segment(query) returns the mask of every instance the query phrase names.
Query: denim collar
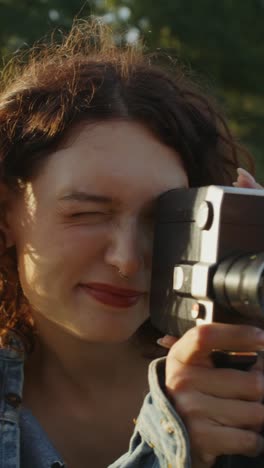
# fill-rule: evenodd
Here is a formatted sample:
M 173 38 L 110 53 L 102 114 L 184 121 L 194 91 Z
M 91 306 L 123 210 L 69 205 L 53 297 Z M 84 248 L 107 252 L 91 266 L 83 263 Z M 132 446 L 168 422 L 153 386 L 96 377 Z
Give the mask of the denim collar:
M 63 460 L 51 443 L 47 435 L 37 420 L 30 411 L 29 409 L 22 407 L 20 412 L 21 444 L 21 468 L 62 468 L 66 466 Z

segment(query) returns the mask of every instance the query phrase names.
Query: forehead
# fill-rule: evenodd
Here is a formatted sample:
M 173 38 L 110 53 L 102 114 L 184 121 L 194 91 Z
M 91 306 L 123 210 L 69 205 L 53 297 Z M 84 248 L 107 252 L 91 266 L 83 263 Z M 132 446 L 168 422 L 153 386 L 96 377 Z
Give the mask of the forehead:
M 135 196 L 138 193 L 154 195 L 171 188 L 187 186 L 187 178 L 179 155 L 172 149 L 163 144 L 147 129 L 142 125 L 138 123 L 122 121 L 113 121 L 78 125 L 69 133 L 64 143 L 49 159 L 41 176 L 44 182 L 49 184 L 50 191 L 54 190 L 59 197 L 74 189 L 98 192 L 105 192 L 114 198 L 120 196 L 120 190 Z

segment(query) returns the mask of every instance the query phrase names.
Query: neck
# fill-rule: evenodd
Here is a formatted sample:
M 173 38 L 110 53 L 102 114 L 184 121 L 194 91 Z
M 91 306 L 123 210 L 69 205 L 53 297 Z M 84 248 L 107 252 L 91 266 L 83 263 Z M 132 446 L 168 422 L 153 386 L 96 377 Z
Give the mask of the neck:
M 142 358 L 140 348 L 134 344 L 132 340 L 122 343 L 113 343 L 105 344 L 87 343 L 68 334 L 54 325 L 44 324 L 38 326 L 39 334 L 34 352 L 28 359 L 25 368 L 25 380 L 23 404 L 30 409 L 63 457 L 69 461 L 69 466 L 75 466 L 77 452 L 81 461 L 79 466 L 83 466 L 83 459 L 87 460 L 87 453 L 96 458 L 99 466 L 108 466 L 110 460 L 117 458 L 125 451 L 133 428 L 133 419 L 139 413 L 142 401 L 148 390 L 147 379 L 147 369 L 149 360 Z M 113 429 L 117 415 L 120 422 L 117 431 Z M 101 452 L 100 439 L 105 441 L 105 453 Z
M 36 342 L 36 346 L 34 351 L 27 361 L 25 370 L 26 374 L 26 381 L 33 383 L 32 380 L 43 388 L 48 389 L 49 393 L 53 392 L 52 388 L 53 386 L 57 388 L 63 386 L 64 390 L 68 388 L 71 393 L 83 394 L 88 396 L 91 392 L 95 392 L 107 385 L 108 389 L 126 386 L 133 379 L 140 374 L 146 378 L 146 371 L 149 361 L 141 357 L 141 350 L 134 344 L 132 339 L 122 343 L 93 343 L 82 340 L 66 332 L 55 324 L 45 322 L 38 325 L 39 333 Z

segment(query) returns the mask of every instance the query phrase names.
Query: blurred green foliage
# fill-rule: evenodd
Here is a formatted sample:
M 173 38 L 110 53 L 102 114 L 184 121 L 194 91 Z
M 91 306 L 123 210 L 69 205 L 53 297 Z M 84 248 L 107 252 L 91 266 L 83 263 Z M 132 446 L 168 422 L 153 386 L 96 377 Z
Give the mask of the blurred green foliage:
M 231 127 L 238 137 L 249 146 L 256 158 L 257 174 L 260 181 L 264 182 L 264 86 L 264 0 L 165 0 L 92 0 L 88 2 L 77 0 L 0 0 L 0 56 L 6 57 L 25 44 L 30 44 L 57 27 L 69 28 L 74 16 L 86 17 L 92 14 L 103 17 L 104 21 L 111 23 L 116 28 L 128 32 L 127 37 L 129 41 L 135 40 L 138 35 L 143 36 L 146 44 L 152 50 L 163 49 L 177 64 L 177 59 L 188 69 L 194 70 L 199 80 L 205 83 L 218 99 L 227 113 Z

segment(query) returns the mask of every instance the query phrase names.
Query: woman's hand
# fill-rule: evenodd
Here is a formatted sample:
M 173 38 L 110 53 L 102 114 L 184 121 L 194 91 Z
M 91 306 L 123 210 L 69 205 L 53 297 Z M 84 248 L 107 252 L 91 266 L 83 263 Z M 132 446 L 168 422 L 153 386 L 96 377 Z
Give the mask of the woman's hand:
M 230 369 L 215 369 L 210 356 L 213 349 L 222 349 L 248 351 L 264 349 L 264 332 L 256 328 L 243 325 L 229 325 L 217 323 L 205 325 L 197 326 L 186 332 L 182 338 L 174 342 L 168 354 L 166 362 L 166 387 L 167 395 L 184 422 L 189 434 L 191 444 L 193 467 L 212 467 L 217 456 L 225 454 L 241 454 L 249 456 L 255 456 L 264 451 L 264 440 L 259 433 L 264 424 L 264 407 L 261 403 L 264 397 L 264 378 L 261 358 L 249 372 Z

